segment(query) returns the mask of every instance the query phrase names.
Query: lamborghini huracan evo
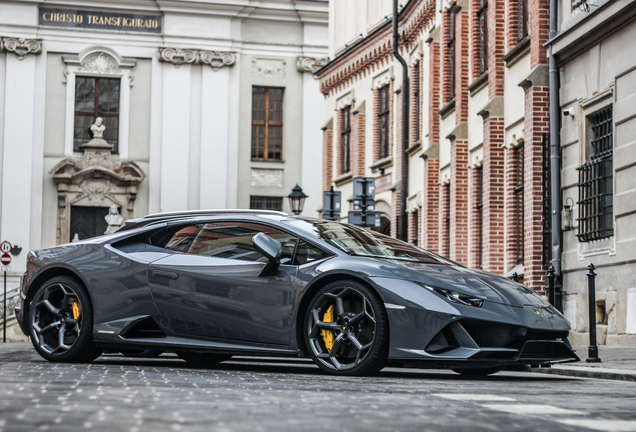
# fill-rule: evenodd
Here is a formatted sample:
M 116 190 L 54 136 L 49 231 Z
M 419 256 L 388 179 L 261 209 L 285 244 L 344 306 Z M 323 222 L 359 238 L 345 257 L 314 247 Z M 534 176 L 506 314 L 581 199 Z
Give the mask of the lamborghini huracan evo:
M 507 278 L 479 270 L 471 269 L 430 252 L 373 231 L 338 222 L 299 217 L 268 211 L 220 210 L 158 214 L 130 220 L 116 233 L 28 253 L 27 270 L 21 282 L 21 301 L 16 311 L 20 327 L 30 337 L 37 352 L 47 360 L 63 362 L 90 362 L 105 352 L 138 352 L 145 349 L 173 353 L 194 364 L 211 366 L 234 355 L 310 357 L 324 372 L 342 375 L 374 374 L 386 365 L 431 368 L 448 368 L 465 375 L 489 375 L 514 364 L 541 365 L 579 360 L 568 341 L 569 324 L 563 316 L 536 292 Z

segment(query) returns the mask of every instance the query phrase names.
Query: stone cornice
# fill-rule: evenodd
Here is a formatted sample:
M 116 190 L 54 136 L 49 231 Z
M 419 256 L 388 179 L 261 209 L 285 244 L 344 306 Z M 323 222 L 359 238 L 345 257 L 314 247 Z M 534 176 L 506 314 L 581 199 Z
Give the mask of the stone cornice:
M 385 65 L 392 55 L 392 44 L 391 21 L 388 20 L 366 37 L 350 47 L 320 70 L 316 74 L 320 80 L 321 92 L 326 95 L 338 90 L 358 76 L 369 72 Z M 411 0 L 399 14 L 400 44 L 403 51 L 407 51 L 418 42 L 423 30 L 433 23 L 435 16 L 435 0 Z
M 0 51 L 13 52 L 18 58 L 18 60 L 23 60 L 29 54 L 39 55 L 42 51 L 42 39 L 28 39 L 22 38 L 2 37 L 0 40 Z
M 170 48 L 159 48 L 159 60 L 163 62 L 171 63 L 177 67 L 186 64 L 196 65 L 201 64 L 206 64 L 211 66 L 214 72 L 225 66 L 232 66 L 236 60 L 235 54 L 230 52 L 196 50 L 192 49 Z

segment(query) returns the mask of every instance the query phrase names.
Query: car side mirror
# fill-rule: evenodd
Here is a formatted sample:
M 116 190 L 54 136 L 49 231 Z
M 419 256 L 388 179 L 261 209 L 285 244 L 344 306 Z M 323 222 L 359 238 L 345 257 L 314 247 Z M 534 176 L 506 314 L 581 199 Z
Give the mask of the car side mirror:
M 263 233 L 257 233 L 252 239 L 255 250 L 260 253 L 268 259 L 268 262 L 259 275 L 260 276 L 264 276 L 274 271 L 280 266 L 281 262 L 280 258 L 282 251 L 282 246 L 280 242 Z

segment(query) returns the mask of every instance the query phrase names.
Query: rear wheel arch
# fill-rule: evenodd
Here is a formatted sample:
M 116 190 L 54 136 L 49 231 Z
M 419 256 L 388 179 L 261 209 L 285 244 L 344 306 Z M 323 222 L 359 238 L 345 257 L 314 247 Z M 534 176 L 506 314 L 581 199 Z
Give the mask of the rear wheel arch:
M 92 303 L 93 299 L 85 281 L 79 275 L 79 274 L 65 267 L 52 267 L 54 268 L 49 268 L 41 272 L 31 283 L 28 288 L 26 293 L 25 306 L 28 307 L 34 296 L 40 287 L 49 280 L 58 276 L 67 276 L 72 278 L 85 287 Z M 26 317 L 28 315 L 28 309 L 24 311 Z
M 296 319 L 296 333 L 295 337 L 297 349 L 302 357 L 309 357 L 309 354 L 306 350 L 303 331 L 307 308 L 316 293 L 325 286 L 332 282 L 340 280 L 351 280 L 363 284 L 373 291 L 382 303 L 382 297 L 379 291 L 374 285 L 364 278 L 356 274 L 338 272 L 325 275 L 319 279 L 312 282 L 310 286 L 305 291 L 298 307 Z

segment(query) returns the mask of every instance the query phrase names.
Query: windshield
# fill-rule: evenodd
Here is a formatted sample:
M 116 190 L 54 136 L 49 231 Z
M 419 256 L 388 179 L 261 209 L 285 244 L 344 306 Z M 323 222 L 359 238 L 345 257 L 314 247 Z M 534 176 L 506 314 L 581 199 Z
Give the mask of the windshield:
M 287 222 L 313 236 L 330 244 L 350 255 L 401 260 L 424 263 L 452 265 L 452 262 L 425 250 L 380 233 L 346 224 L 316 220 L 304 220 L 294 219 Z

